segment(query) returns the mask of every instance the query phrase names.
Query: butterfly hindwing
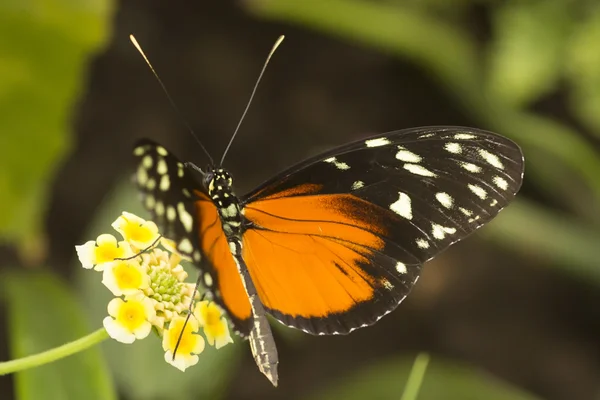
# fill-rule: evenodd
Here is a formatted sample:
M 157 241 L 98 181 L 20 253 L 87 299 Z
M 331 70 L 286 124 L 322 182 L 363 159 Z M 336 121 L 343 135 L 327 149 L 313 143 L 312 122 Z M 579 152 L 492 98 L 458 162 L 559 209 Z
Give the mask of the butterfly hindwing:
M 393 132 L 349 144 L 310 159 L 289 169 L 258 188 L 242 199 L 245 217 L 250 223 L 244 236 L 245 256 L 250 274 L 268 311 L 282 323 L 316 334 L 347 333 L 358 327 L 371 324 L 396 307 L 409 292 L 419 275 L 422 264 L 493 218 L 514 196 L 522 183 L 523 159 L 520 149 L 511 141 L 492 133 L 470 128 L 446 127 L 428 127 Z

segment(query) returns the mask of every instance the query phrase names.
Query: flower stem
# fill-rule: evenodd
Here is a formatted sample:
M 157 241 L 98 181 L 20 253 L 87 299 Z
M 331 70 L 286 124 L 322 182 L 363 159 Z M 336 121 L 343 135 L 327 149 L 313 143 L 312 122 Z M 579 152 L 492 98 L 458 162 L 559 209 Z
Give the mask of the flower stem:
M 28 369 L 50 363 L 87 349 L 101 342 L 109 337 L 105 329 L 101 328 L 96 331 L 89 334 L 81 338 L 52 349 L 36 354 L 13 360 L 4 362 L 0 362 L 0 376 Z
M 423 380 L 430 358 L 429 353 L 421 353 L 417 355 L 407 381 L 404 392 L 401 397 L 401 400 L 416 400 L 422 384 Z

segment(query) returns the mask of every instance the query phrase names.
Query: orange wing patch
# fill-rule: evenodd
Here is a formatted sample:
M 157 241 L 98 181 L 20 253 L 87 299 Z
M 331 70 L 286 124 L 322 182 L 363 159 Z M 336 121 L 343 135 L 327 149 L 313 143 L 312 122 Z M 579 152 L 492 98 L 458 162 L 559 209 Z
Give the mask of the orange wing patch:
M 369 264 L 368 256 L 384 248 L 384 242 L 378 234 L 383 234 L 381 224 L 373 224 L 372 211 L 374 205 L 349 194 L 331 194 L 288 197 L 276 195 L 252 203 L 244 209 L 244 216 L 257 227 L 244 232 L 243 256 L 262 303 L 269 309 L 294 317 L 315 318 L 345 312 L 359 304 L 373 299 L 376 291 L 384 285 L 384 281 L 370 275 L 360 265 Z
M 200 246 L 204 255 L 212 265 L 215 271 L 221 298 L 227 310 L 233 318 L 240 320 L 246 320 L 251 317 L 251 307 L 240 276 L 230 251 L 227 240 L 223 231 L 221 223 L 216 207 L 207 196 L 200 192 L 195 193 L 202 199 L 196 202 L 196 208 L 200 216 L 199 239 Z

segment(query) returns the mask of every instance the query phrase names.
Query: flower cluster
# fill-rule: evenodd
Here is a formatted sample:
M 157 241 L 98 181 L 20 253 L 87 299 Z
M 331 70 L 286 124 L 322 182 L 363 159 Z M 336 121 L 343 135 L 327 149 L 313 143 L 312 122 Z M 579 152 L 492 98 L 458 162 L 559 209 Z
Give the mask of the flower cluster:
M 179 263 L 184 257 L 176 252 L 173 242 L 161 236 L 156 225 L 130 213 L 124 212 L 111 226 L 124 238 L 120 242 L 112 234 L 102 234 L 96 239 L 75 248 L 82 266 L 102 273 L 102 282 L 116 297 L 110 301 L 107 308 L 109 315 L 103 321 L 105 329 L 112 338 L 123 343 L 130 343 L 148 336 L 152 329 L 161 336 L 166 361 L 182 371 L 198 362 L 198 355 L 204 350 L 205 340 L 198 332 L 202 327 L 207 342 L 218 349 L 232 342 L 227 323 L 220 308 L 213 302 L 199 301 L 191 307 L 195 300 L 194 283 L 184 282 L 188 275 Z M 186 317 L 190 309 L 194 311 L 185 325 Z

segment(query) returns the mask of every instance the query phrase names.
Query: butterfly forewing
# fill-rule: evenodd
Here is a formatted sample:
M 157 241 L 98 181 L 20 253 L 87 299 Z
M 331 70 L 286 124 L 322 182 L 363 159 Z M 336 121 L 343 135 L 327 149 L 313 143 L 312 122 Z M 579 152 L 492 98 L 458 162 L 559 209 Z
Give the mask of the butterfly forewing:
M 217 303 L 226 310 L 237 332 L 244 336 L 250 332 L 250 309 L 237 270 L 229 252 L 229 248 L 224 237 L 216 206 L 207 195 L 205 189 L 196 179 L 192 170 L 185 165 L 163 147 L 149 140 L 141 140 L 135 145 L 134 154 L 138 160 L 138 167 L 134 179 L 143 197 L 142 201 L 156 223 L 160 226 L 162 234 L 167 238 L 173 240 L 179 253 L 190 258 L 200 270 L 201 282 L 210 292 Z M 221 279 L 228 283 L 224 289 L 220 284 Z
M 421 264 L 492 219 L 514 196 L 522 184 L 523 158 L 519 147 L 511 141 L 492 133 L 470 128 L 446 127 L 428 127 L 392 132 L 346 145 L 298 164 L 269 181 L 244 198 L 245 215 L 261 235 L 247 242 L 248 266 L 268 310 L 283 323 L 313 333 L 346 333 L 358 327 L 371 324 L 394 308 L 408 294 L 419 274 Z M 337 285 L 347 293 L 331 295 Z M 312 238 L 303 245 L 294 246 L 305 236 Z M 303 282 L 305 292 L 296 289 L 299 282 Z M 312 269 L 306 265 L 317 263 L 321 268 Z M 328 287 L 320 286 L 322 281 L 330 282 Z M 287 240 L 285 250 L 280 243 Z M 334 303 L 345 296 L 347 300 Z M 307 271 L 303 276 L 298 269 Z M 286 275 L 296 278 L 286 280 Z

